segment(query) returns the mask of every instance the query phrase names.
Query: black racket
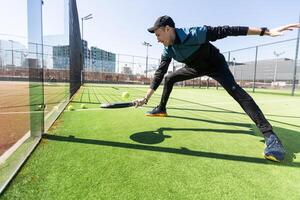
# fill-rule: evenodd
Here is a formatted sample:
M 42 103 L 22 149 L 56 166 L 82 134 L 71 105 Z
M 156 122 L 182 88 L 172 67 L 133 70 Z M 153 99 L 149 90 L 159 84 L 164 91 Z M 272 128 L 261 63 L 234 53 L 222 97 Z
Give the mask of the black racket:
M 113 103 L 104 103 L 99 106 L 102 108 L 123 108 L 135 106 L 135 103 L 133 102 L 117 102 Z

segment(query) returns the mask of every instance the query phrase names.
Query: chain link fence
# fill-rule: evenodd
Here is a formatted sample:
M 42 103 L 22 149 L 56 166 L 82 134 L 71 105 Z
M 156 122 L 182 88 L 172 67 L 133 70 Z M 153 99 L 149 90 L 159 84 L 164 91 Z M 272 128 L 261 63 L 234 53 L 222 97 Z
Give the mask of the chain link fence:
M 297 38 L 240 49 L 231 51 L 223 52 L 229 67 L 236 80 L 242 87 L 251 89 L 253 91 L 267 89 L 281 90 L 293 94 L 299 90 L 300 71 L 299 52 L 297 52 Z M 17 42 L 11 40 L 6 42 L 6 48 L 3 48 L 3 40 L 0 50 L 0 60 L 1 80 L 26 80 L 28 76 L 25 62 L 27 57 L 35 57 L 39 60 L 43 60 L 44 72 L 44 81 L 48 83 L 58 82 L 67 82 L 69 79 L 69 61 L 68 50 L 62 53 L 57 51 L 58 46 L 43 45 L 43 53 L 39 53 L 42 47 L 38 44 L 30 44 L 37 50 L 31 53 L 24 47 L 20 46 Z M 160 59 L 156 58 L 122 54 L 115 54 L 115 61 L 101 60 L 97 60 L 97 67 L 85 66 L 82 72 L 82 83 L 104 83 L 127 84 L 149 84 L 160 63 Z M 206 87 L 218 87 L 218 83 L 208 77 L 201 77 L 186 81 L 176 84 L 181 86 Z M 170 64 L 168 73 L 178 69 L 185 65 L 173 60 Z
M 265 89 L 281 90 L 294 95 L 296 90 L 300 87 L 299 83 L 300 77 L 300 67 L 298 47 L 298 39 L 290 39 L 287 40 L 271 43 L 230 51 L 224 53 L 231 71 L 238 83 L 245 88 L 250 88 L 254 92 L 259 88 L 261 92 Z
M 229 67 L 236 80 L 242 87 L 251 89 L 254 92 L 267 90 L 280 91 L 294 95 L 299 88 L 300 72 L 299 52 L 297 50 L 297 38 L 249 47 L 231 51 L 223 52 Z M 103 61 L 99 68 L 84 68 L 82 73 L 83 79 L 83 83 L 109 83 L 144 84 L 149 84 L 154 74 L 160 63 L 160 59 L 154 58 L 122 54 L 116 54 L 116 61 Z M 218 83 L 209 77 L 205 76 L 185 81 L 176 84 L 180 86 L 207 87 L 214 87 L 219 88 Z M 168 73 L 185 66 L 184 64 L 174 61 L 173 60 L 170 64 Z

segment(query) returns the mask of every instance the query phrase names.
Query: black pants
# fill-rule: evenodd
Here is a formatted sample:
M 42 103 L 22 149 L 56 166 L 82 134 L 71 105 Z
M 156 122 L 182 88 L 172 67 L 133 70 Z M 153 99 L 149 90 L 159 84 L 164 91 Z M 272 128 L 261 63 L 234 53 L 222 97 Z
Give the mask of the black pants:
M 233 75 L 231 73 L 223 55 L 219 55 L 217 59 L 214 59 L 214 63 L 208 63 L 206 68 L 196 67 L 190 67 L 186 66 L 166 76 L 165 79 L 163 91 L 160 106 L 165 107 L 169 98 L 171 92 L 173 88 L 174 83 L 198 77 L 206 75 L 214 79 L 219 82 L 226 91 L 239 103 L 242 108 L 253 121 L 263 134 L 264 133 L 272 130 L 272 127 L 265 117 L 260 109 L 249 94 L 242 89 L 235 81 Z

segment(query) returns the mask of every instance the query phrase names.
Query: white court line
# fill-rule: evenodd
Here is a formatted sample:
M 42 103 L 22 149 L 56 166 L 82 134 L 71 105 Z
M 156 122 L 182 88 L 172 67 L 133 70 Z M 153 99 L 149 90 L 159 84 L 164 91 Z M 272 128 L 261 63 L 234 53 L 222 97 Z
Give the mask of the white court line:
M 29 131 L 20 139 L 4 153 L 0 156 L 0 166 L 3 163 L 16 151 L 24 142 L 26 140 L 30 137 L 30 131 Z
M 64 110 L 64 112 L 68 112 L 81 111 L 87 111 L 100 110 L 102 109 L 103 111 L 103 108 L 88 108 L 86 109 L 76 109 L 72 111 L 66 110 Z
M 44 111 L 15 111 L 13 112 L 0 112 L 0 115 L 4 115 L 17 114 L 24 114 L 37 113 L 41 113 Z M 48 114 L 45 116 L 45 120 L 46 119 L 55 112 L 57 112 L 57 111 L 54 107 L 56 106 L 54 106 L 52 110 L 49 113 L 49 110 L 44 110 L 45 114 Z M 61 107 L 64 102 L 65 104 L 65 100 L 62 101 L 55 107 L 59 108 Z
M 205 102 L 197 103 L 197 102 L 181 104 L 171 104 L 173 103 L 168 104 L 169 107 L 176 106 L 189 106 L 193 104 L 204 104 L 199 106 L 206 106 L 207 103 L 207 106 L 218 105 L 234 104 L 236 103 L 233 99 L 232 101 L 224 102 L 217 102 L 213 103 L 209 102 Z M 296 102 L 300 102 L 300 99 L 292 99 L 288 100 L 257 100 L 254 102 L 259 103 L 281 103 Z M 0 112 L 0 115 L 17 114 L 23 114 L 38 113 L 43 111 L 33 111 L 31 112 Z M 86 109 L 75 109 L 75 111 L 85 111 L 98 110 L 102 110 L 102 108 L 88 108 Z M 63 112 L 75 112 L 73 111 L 63 110 L 65 111 Z M 54 112 L 56 111 L 53 111 L 49 113 L 48 114 L 46 117 Z
M 213 105 L 219 105 L 232 104 L 236 102 L 233 98 L 232 101 L 224 102 L 217 102 L 213 103 L 209 102 L 194 102 L 183 104 L 178 104 L 181 106 L 189 105 L 194 104 L 207 104 L 208 106 Z M 281 100 L 255 100 L 255 99 L 253 100 L 257 103 L 280 103 L 285 102 L 283 103 L 290 102 L 299 102 L 300 104 L 300 99 Z M 175 105 L 179 105 L 177 104 L 173 104 L 172 103 L 168 104 L 170 106 Z
M 47 114 L 47 112 L 49 113 L 45 116 L 45 120 L 46 119 L 50 116 L 55 112 L 58 112 L 63 104 L 66 103 L 66 100 L 62 100 L 58 105 L 54 106 L 50 112 L 49 111 L 45 111 Z M 56 106 L 57 109 L 55 109 Z
M 0 115 L 4 115 L 15 114 L 24 114 L 37 113 L 41 113 L 44 111 L 35 111 L 29 112 L 31 111 L 28 111 L 24 112 L 0 112 Z
M 299 101 L 300 103 L 300 99 L 296 100 L 297 99 L 292 99 L 290 100 L 271 100 L 265 101 L 267 100 L 257 101 L 254 102 L 258 103 L 277 103 L 284 102 L 284 103 L 296 101 L 296 102 Z M 198 103 L 200 104 L 204 104 L 200 106 L 205 106 L 206 103 L 208 107 L 209 106 L 214 105 L 219 105 L 232 104 L 236 103 L 233 99 L 232 101 L 226 102 L 221 102 L 213 103 L 209 102 L 203 103 Z M 104 108 L 89 108 L 85 109 L 75 109 L 74 111 L 70 111 L 66 110 L 63 112 L 67 112 L 82 111 L 86 111 L 97 110 L 101 110 Z M 183 106 L 184 109 L 184 106 L 191 106 L 193 104 L 199 104 L 196 102 L 192 103 L 182 104 L 168 104 L 169 107 L 176 106 Z M 146 108 L 144 107 L 138 107 L 141 108 Z
M 69 112 L 84 111 L 88 111 L 103 110 L 113 110 L 111 109 L 106 109 L 102 108 L 98 107 L 100 108 L 92 108 L 80 109 L 76 109 L 72 111 L 66 110 L 63 111 L 65 112 Z M 145 109 L 145 107 L 140 107 L 136 108 L 132 107 L 132 109 Z M 125 108 L 117 108 L 120 109 L 127 109 Z M 118 109 L 113 109 L 116 110 Z

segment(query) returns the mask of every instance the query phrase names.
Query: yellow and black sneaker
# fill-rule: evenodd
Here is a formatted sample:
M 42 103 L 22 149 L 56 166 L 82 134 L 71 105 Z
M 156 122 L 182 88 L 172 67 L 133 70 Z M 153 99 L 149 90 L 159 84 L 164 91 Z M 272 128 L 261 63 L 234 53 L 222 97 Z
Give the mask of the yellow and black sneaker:
M 266 137 L 266 147 L 264 151 L 264 157 L 269 160 L 277 162 L 283 161 L 284 160 L 285 152 L 284 148 L 279 138 L 275 134 L 271 134 L 267 139 Z
M 156 107 L 151 111 L 146 112 L 145 116 L 146 114 L 146 116 L 161 117 L 166 117 L 167 115 L 166 108 L 163 108 L 159 106 Z

